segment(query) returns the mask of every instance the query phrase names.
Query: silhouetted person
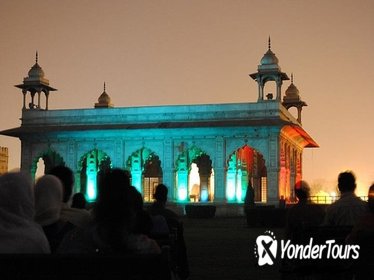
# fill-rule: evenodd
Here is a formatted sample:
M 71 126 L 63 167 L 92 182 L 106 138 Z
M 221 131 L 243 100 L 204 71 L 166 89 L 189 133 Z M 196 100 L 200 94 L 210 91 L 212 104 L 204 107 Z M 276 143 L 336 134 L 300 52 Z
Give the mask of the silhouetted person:
M 86 209 L 86 206 L 87 202 L 85 198 L 84 194 L 80 193 L 75 193 L 72 198 L 72 202 L 71 207 L 73 208 L 82 209 Z
M 144 234 L 149 236 L 151 231 L 152 225 L 152 220 L 148 212 L 146 212 L 143 208 L 143 200 L 142 196 L 134 186 L 130 186 L 130 190 L 129 194 L 131 198 L 130 197 L 130 202 L 132 203 L 136 213 L 136 218 L 134 232 L 137 233 Z
M 189 267 L 187 258 L 186 247 L 184 239 L 184 234 L 183 223 L 179 219 L 177 214 L 171 210 L 166 208 L 167 197 L 168 193 L 168 188 L 163 184 L 159 184 L 156 188 L 154 195 L 155 201 L 149 208 L 148 211 L 151 216 L 161 216 L 165 218 L 167 223 L 169 227 L 170 233 L 176 230 L 177 234 L 176 247 L 177 252 L 176 259 L 176 272 L 181 279 L 186 279 L 189 275 Z
M 35 222 L 33 218 L 35 212 L 34 207 L 34 198 L 32 190 L 31 178 L 25 174 L 17 172 L 18 173 L 6 173 L 0 177 L 0 254 L 46 254 L 50 253 L 50 249 L 48 241 L 40 225 Z
M 37 223 L 41 225 L 50 245 L 51 252 L 54 253 L 62 240 L 65 234 L 76 227 L 69 222 L 61 220 L 60 216 L 62 203 L 63 189 L 61 181 L 53 175 L 45 175 L 37 180 L 34 188 L 35 200 L 35 216 L 34 218 Z
M 247 213 L 249 209 L 253 209 L 255 206 L 255 197 L 254 190 L 252 186 L 251 181 L 249 181 L 248 184 L 246 193 L 244 201 L 244 209 L 246 213 Z
M 106 172 L 101 178 L 98 185 L 98 198 L 94 210 L 94 222 L 85 228 L 76 230 L 67 235 L 63 241 L 59 249 L 59 253 L 78 253 L 111 254 L 158 254 L 162 252 L 155 241 L 142 234 L 135 233 L 136 217 L 136 212 L 133 201 L 133 197 L 130 193 L 130 183 L 128 175 L 125 171 L 118 169 L 114 169 Z
M 360 218 L 353 228 L 351 233 L 347 238 L 347 243 L 360 245 L 360 256 L 356 263 L 354 268 L 355 272 L 355 279 L 374 279 L 374 273 L 372 269 L 371 269 L 374 265 L 374 254 L 373 256 L 374 248 L 374 185 L 373 183 L 369 189 L 368 196 L 368 205 L 369 211 Z
M 56 166 L 50 170 L 49 174 L 56 176 L 60 179 L 63 185 L 63 198 L 61 210 L 61 219 L 69 222 L 76 226 L 80 227 L 84 227 L 90 223 L 92 219 L 90 213 L 84 209 L 73 208 L 69 207 L 69 201 L 72 195 L 74 183 L 74 175 L 71 169 L 65 166 Z
M 319 226 L 323 222 L 324 216 L 324 211 L 318 204 L 313 204 L 310 200 L 310 187 L 306 181 L 300 181 L 295 184 L 295 194 L 298 200 L 297 204 L 291 207 L 288 211 L 286 222 L 286 238 L 290 239 L 297 242 L 301 238 L 310 238 L 306 236 L 304 231 L 311 227 Z
M 355 241 L 359 238 L 358 234 L 359 235 L 363 232 L 370 232 L 374 233 L 374 185 L 373 183 L 369 189 L 368 196 L 368 205 L 369 211 L 360 218 L 355 225 L 352 230 L 352 232 L 348 238 L 349 242 L 351 243 L 355 243 Z M 373 239 L 373 243 L 374 245 L 374 241 Z
M 154 200 L 154 202 L 148 210 L 151 215 L 160 215 L 164 216 L 167 220 L 179 220 L 179 218 L 177 214 L 171 210 L 166 208 L 167 197 L 168 193 L 168 188 L 163 184 L 159 184 L 156 188 L 154 195 L 155 202 Z
M 339 173 L 338 180 L 338 188 L 341 194 L 341 197 L 327 208 L 325 218 L 324 224 L 334 226 L 334 225 L 341 226 L 353 226 L 361 216 L 363 216 L 368 210 L 367 203 L 362 200 L 356 196 L 354 192 L 356 188 L 356 179 L 353 173 L 349 171 Z

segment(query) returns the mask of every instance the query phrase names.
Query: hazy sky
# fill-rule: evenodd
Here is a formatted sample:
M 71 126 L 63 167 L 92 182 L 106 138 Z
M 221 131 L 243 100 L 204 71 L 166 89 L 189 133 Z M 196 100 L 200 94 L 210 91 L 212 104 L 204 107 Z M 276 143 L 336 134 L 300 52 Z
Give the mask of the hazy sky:
M 200 0 L 181 1 L 177 0 L 120 1 L 34 0 L 0 0 L 0 50 L 1 76 L 0 130 L 16 127 L 20 125 L 22 94 L 14 85 L 20 84 L 35 61 L 35 50 L 39 51 L 39 62 L 52 86 L 59 90 L 50 95 L 50 109 L 71 108 L 92 108 L 103 89 L 103 81 L 107 83 L 107 91 L 116 107 L 148 105 L 251 102 L 257 101 L 257 84 L 247 75 L 256 72 L 259 61 L 267 50 L 267 39 L 271 36 L 273 52 L 277 55 L 282 71 L 289 74 L 294 73 L 294 82 L 300 91 L 301 97 L 309 106 L 303 109 L 303 127 L 321 146 L 317 149 L 305 149 L 303 162 L 304 178 L 314 186 L 323 185 L 331 190 L 335 187 L 337 175 L 340 171 L 353 170 L 357 175 L 360 191 L 366 192 L 369 185 L 374 179 L 374 151 L 372 144 L 374 137 L 373 113 L 374 95 L 374 1 L 370 0 Z M 20 140 L 0 135 L 0 146 L 9 146 L 10 168 L 19 167 L 20 157 Z M 289 82 L 284 82 L 282 92 L 288 87 Z

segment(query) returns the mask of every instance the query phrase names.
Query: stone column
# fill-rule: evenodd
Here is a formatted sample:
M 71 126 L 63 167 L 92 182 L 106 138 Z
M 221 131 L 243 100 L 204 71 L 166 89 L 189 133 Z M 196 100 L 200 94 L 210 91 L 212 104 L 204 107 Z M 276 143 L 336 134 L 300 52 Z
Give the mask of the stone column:
M 259 85 L 259 101 L 263 101 L 264 99 L 264 87 L 265 85 L 261 76 L 259 83 L 258 81 Z
M 163 184 L 165 184 L 168 188 L 168 200 L 170 201 L 174 201 L 175 196 L 174 191 L 175 193 L 175 182 L 173 174 L 174 174 L 173 153 L 173 141 L 170 139 L 165 139 L 164 142 L 164 151 L 162 164 L 163 178 Z
M 37 108 L 40 109 L 41 108 L 40 105 L 40 101 L 41 91 L 39 90 L 37 91 L 38 97 L 38 104 Z
M 75 142 L 72 140 L 70 140 L 67 144 L 67 152 L 65 160 L 65 162 L 67 166 L 68 167 L 74 171 L 76 171 L 76 155 Z
M 31 91 L 31 104 L 30 109 L 34 109 L 35 105 L 34 100 L 35 94 L 36 92 L 35 91 Z
M 281 101 L 281 91 L 282 81 L 280 77 L 277 77 L 276 80 L 276 99 L 279 101 Z
M 46 102 L 46 106 L 45 110 L 48 110 L 48 105 L 49 91 L 47 91 L 45 92 Z
M 280 170 L 279 165 L 279 146 L 280 144 L 278 140 L 279 136 L 277 131 L 277 133 L 272 133 L 269 138 L 268 142 L 269 148 L 268 162 L 267 171 L 267 204 L 272 205 L 279 205 L 279 174 Z
M 22 90 L 23 96 L 23 109 L 26 109 L 26 98 L 27 90 L 23 89 L 25 90 Z
M 213 201 L 218 202 L 224 202 L 225 200 L 225 163 L 225 142 L 223 137 L 217 137 L 216 139 L 215 152 L 215 159 L 213 169 L 214 167 L 215 191 L 215 196 Z
M 119 140 L 115 140 L 114 145 L 114 156 L 111 160 L 114 168 L 123 168 L 123 145 L 122 140 L 118 139 Z
M 301 120 L 301 116 L 302 106 L 298 106 L 297 108 L 298 114 L 297 121 L 301 124 L 302 123 Z
M 272 205 L 278 206 L 279 204 L 279 192 L 278 188 L 279 188 L 278 184 L 279 174 L 279 169 L 277 168 L 269 168 L 267 174 L 267 204 Z

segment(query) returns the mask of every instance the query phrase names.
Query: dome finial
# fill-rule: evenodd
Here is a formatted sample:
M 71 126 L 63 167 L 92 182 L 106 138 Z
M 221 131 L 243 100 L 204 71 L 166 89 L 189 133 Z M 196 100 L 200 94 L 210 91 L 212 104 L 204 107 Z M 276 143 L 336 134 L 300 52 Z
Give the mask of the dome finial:
M 104 82 L 103 87 L 103 91 L 101 95 L 100 95 L 98 99 L 98 103 L 95 103 L 95 108 L 108 108 L 113 107 L 113 104 L 111 103 L 111 99 L 109 95 L 106 92 L 106 82 Z
M 291 73 L 291 83 L 293 83 L 293 73 Z
M 271 47 L 271 39 L 269 34 L 268 43 L 268 48 L 270 51 Z
M 38 51 L 36 49 L 36 63 L 38 63 Z

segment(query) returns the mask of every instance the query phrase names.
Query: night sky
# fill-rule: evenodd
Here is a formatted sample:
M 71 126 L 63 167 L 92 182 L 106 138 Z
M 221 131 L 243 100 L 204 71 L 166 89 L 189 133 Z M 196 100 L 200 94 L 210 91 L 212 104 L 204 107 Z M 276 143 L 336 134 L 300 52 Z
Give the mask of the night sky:
M 20 84 L 35 61 L 35 51 L 39 52 L 39 62 L 52 86 L 59 90 L 50 95 L 50 109 L 83 108 L 92 108 L 103 90 L 103 83 L 106 82 L 106 90 L 116 107 L 151 105 L 257 102 L 257 84 L 247 75 L 255 72 L 262 56 L 267 51 L 268 37 L 271 36 L 272 50 L 278 58 L 282 71 L 289 75 L 294 74 L 294 84 L 298 87 L 301 97 L 309 106 L 303 109 L 302 121 L 304 129 L 319 143 L 320 149 L 305 149 L 303 163 L 304 177 L 317 191 L 322 185 L 330 191 L 335 190 L 338 172 L 352 169 L 357 175 L 360 194 L 365 194 L 374 177 L 374 150 L 372 146 L 374 131 L 372 108 L 374 101 L 374 0 L 264 0 L 242 1 L 238 0 L 140 1 L 112 1 L 38 0 L 32 1 L 0 0 L 0 31 L 1 37 L 0 52 L 1 76 L 0 130 L 16 127 L 20 125 L 22 94 L 14 85 Z M 0 135 L 0 145 L 9 147 L 10 158 L 9 169 L 19 167 L 20 157 L 20 140 Z M 285 82 L 282 89 L 284 93 L 290 82 Z

